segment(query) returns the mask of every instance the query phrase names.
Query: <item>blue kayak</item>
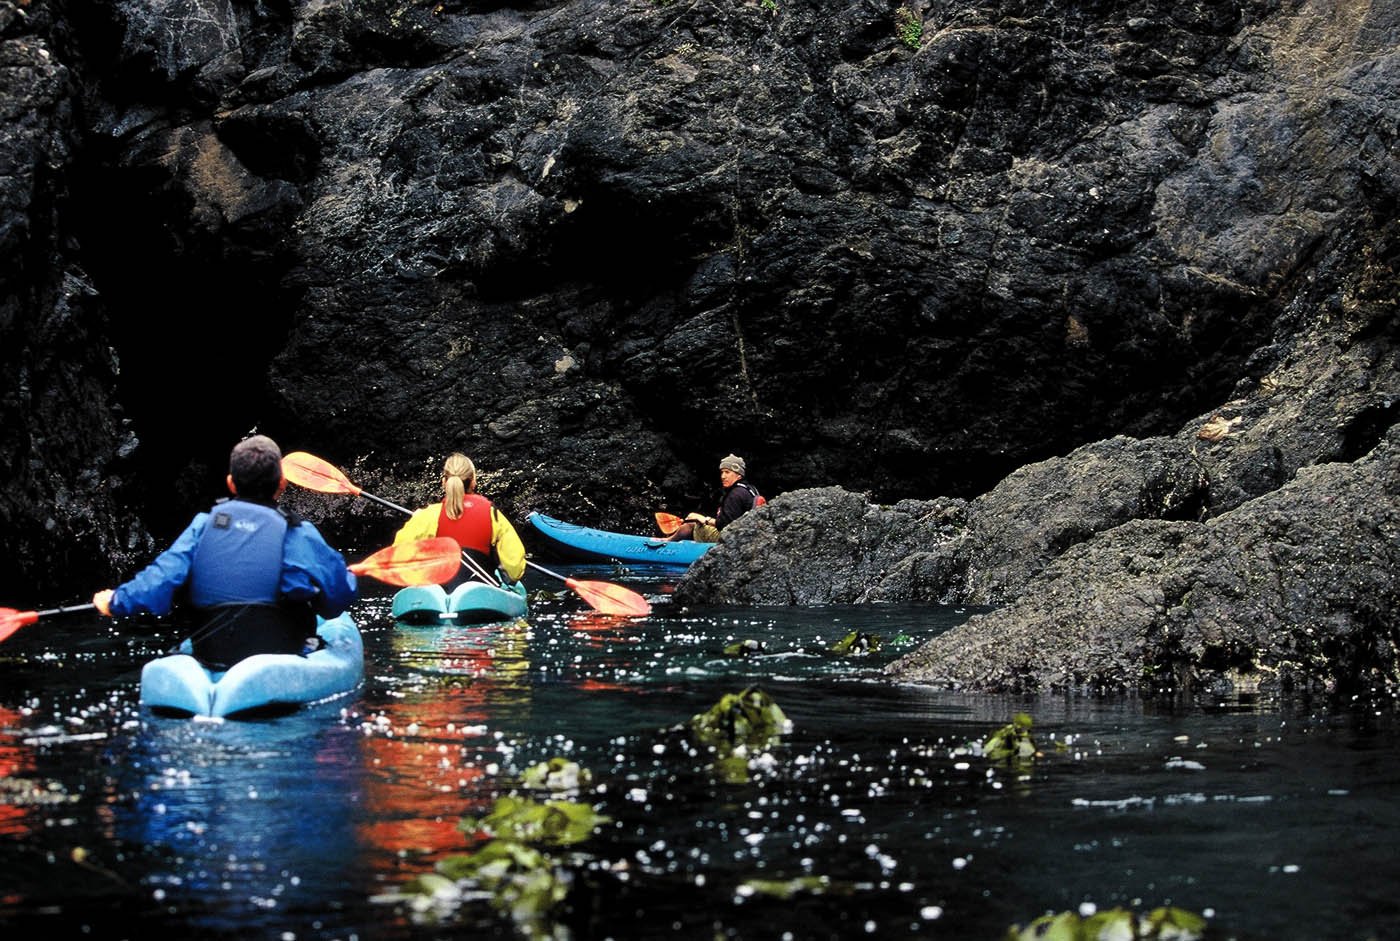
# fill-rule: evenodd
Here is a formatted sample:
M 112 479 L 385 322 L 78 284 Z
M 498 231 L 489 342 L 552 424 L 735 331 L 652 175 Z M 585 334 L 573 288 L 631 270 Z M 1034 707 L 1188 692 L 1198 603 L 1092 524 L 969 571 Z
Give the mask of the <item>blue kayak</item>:
M 487 623 L 524 617 L 528 608 L 524 584 L 518 582 L 505 588 L 479 581 L 467 581 L 450 592 L 435 584 L 401 588 L 393 597 L 392 614 L 395 619 L 404 623 L 434 625 L 445 622 L 466 623 Z
M 183 642 L 181 651 L 146 663 L 141 673 L 140 702 L 156 711 L 191 716 L 225 717 L 253 711 L 286 711 L 354 691 L 362 682 L 364 661 L 362 640 L 358 627 L 347 612 L 331 620 L 320 619 L 317 631 L 326 646 L 305 656 L 293 654 L 257 654 L 241 660 L 226 671 L 210 671 L 190 654 L 190 641 Z
M 533 512 L 527 518 L 535 530 L 547 539 L 552 547 L 562 556 L 572 560 L 679 566 L 689 566 L 715 544 L 687 540 L 666 543 L 659 538 L 613 532 L 572 524 Z

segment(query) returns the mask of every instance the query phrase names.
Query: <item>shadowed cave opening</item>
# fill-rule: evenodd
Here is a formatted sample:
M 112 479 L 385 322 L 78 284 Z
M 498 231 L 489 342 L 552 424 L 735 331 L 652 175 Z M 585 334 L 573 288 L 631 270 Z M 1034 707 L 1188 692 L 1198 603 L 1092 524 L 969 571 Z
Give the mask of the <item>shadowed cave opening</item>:
M 158 539 L 176 533 L 188 520 L 191 507 L 203 508 L 224 493 L 229 448 L 272 411 L 266 377 L 269 361 L 284 345 L 295 303 L 279 286 L 284 265 L 274 256 L 236 251 L 211 238 L 198 245 L 190 233 L 171 230 L 166 212 L 153 211 L 153 193 L 127 179 L 115 180 L 105 171 L 86 176 L 84 188 L 101 188 L 103 199 L 79 199 L 79 203 L 98 208 L 85 218 L 81 237 L 85 265 L 107 309 L 109 337 L 120 361 L 116 396 L 140 445 L 116 470 L 131 480 L 140 513 Z M 261 425 L 257 430 L 277 437 L 278 429 Z

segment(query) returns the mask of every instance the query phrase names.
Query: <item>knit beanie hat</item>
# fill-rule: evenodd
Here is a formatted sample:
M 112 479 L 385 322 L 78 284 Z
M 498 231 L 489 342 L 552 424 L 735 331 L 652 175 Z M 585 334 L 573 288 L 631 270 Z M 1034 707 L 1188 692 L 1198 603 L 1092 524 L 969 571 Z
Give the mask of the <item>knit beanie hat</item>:
M 745 460 L 733 454 L 729 454 L 722 459 L 718 469 L 732 471 L 742 477 L 746 472 Z

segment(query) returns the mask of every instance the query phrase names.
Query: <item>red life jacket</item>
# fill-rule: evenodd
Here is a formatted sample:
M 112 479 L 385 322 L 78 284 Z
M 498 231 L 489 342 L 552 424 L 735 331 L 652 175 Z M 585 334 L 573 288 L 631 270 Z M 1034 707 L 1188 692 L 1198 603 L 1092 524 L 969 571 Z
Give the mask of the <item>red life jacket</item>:
M 489 573 L 498 566 L 492 543 L 493 532 L 492 505 L 488 499 L 478 494 L 466 494 L 464 499 L 462 516 L 455 520 L 450 519 L 447 513 L 445 500 L 440 509 L 436 535 L 450 537 Z M 458 577 L 464 580 L 472 574 L 466 566 Z

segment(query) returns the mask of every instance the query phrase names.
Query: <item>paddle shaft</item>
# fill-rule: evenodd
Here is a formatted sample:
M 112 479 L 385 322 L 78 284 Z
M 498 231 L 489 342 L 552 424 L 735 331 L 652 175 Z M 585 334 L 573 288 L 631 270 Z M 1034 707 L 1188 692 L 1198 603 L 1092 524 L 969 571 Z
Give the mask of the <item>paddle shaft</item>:
M 412 516 L 412 510 L 398 505 L 388 500 L 367 492 L 360 490 L 359 495 L 406 515 Z
M 94 603 L 62 607 L 39 611 L 21 611 L 5 608 L 0 608 L 0 641 L 4 640 L 26 625 L 34 623 L 43 617 L 92 610 L 97 610 Z
M 527 560 L 525 564 L 539 571 L 562 581 L 599 612 L 606 614 L 633 617 L 650 615 L 652 606 L 642 596 L 629 589 L 608 582 L 582 581 L 567 577 Z
M 565 582 L 567 584 L 572 584 L 574 580 L 563 575 L 552 571 L 527 559 L 525 564 L 536 570 Z
M 468 552 L 462 551 L 462 559 L 475 574 L 489 584 L 499 586 L 500 581 L 488 574 L 474 558 Z M 413 511 L 370 493 L 360 490 L 359 495 L 406 515 L 413 516 Z
M 83 604 L 38 611 L 35 615 L 40 618 L 53 615 L 74 613 L 91 610 L 95 610 L 95 606 L 92 602 Z

